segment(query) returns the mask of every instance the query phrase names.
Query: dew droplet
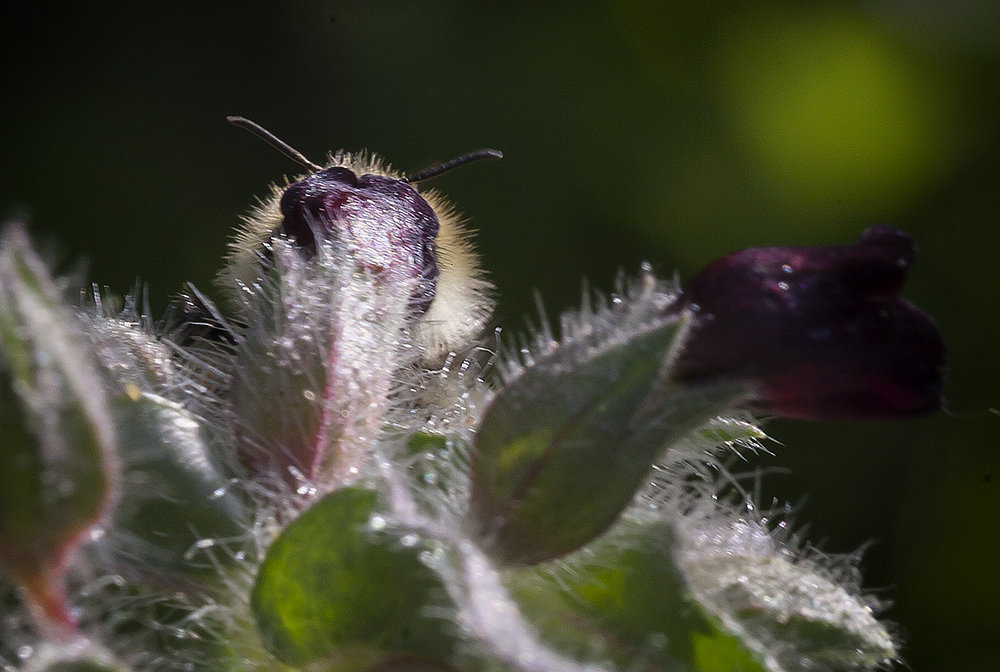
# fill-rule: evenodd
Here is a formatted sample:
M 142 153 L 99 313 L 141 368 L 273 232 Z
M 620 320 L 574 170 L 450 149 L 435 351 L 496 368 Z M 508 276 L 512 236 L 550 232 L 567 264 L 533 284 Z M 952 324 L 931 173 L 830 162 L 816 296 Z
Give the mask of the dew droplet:
M 375 531 L 379 531 L 385 529 L 387 524 L 384 517 L 376 514 L 370 517 L 368 526 L 370 530 Z
M 17 657 L 21 660 L 25 660 L 29 657 L 34 653 L 34 648 L 30 645 L 23 645 L 17 648 L 16 653 Z
M 417 545 L 420 541 L 418 534 L 410 533 L 403 536 L 400 540 L 400 542 L 404 547 L 411 548 Z
M 195 542 L 192 546 L 187 549 L 183 555 L 184 560 L 191 560 L 197 553 L 206 549 L 214 547 L 216 543 L 215 539 L 202 539 Z

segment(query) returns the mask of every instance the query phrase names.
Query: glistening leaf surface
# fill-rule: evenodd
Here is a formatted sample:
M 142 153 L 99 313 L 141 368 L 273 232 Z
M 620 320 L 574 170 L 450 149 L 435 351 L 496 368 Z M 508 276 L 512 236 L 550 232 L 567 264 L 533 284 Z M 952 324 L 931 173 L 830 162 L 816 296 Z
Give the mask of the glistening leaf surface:
M 612 663 L 614 669 L 653 672 L 668 670 L 675 672 L 764 672 L 753 653 L 730 635 L 722 631 L 692 598 L 680 569 L 675 564 L 670 549 L 674 540 L 667 524 L 638 524 L 631 520 L 624 528 L 598 540 L 556 568 L 511 570 L 506 583 L 544 640 L 581 662 Z
M 477 432 L 473 455 L 472 523 L 477 534 L 495 558 L 506 564 L 529 564 L 557 557 L 577 549 L 607 529 L 631 500 L 640 483 L 666 445 L 697 428 L 729 406 L 741 389 L 732 386 L 696 385 L 662 389 L 664 359 L 681 332 L 681 320 L 654 327 L 577 362 L 556 352 L 529 368 L 498 393 Z
M 348 487 L 331 493 L 291 523 L 269 548 L 252 592 L 252 608 L 264 645 L 284 663 L 299 665 L 348 654 L 353 660 L 373 660 L 381 654 L 406 653 L 446 657 L 453 648 L 448 626 L 442 618 L 441 608 L 447 606 L 444 589 L 436 575 L 419 560 L 420 545 L 403 545 L 399 535 L 384 529 L 375 492 L 358 487 Z

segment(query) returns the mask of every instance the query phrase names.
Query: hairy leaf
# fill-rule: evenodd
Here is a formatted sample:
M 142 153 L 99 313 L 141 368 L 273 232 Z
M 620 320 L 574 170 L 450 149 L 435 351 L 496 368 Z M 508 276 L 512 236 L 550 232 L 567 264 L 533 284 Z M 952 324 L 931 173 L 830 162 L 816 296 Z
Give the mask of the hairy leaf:
M 0 452 L 0 563 L 22 588 L 31 603 L 51 621 L 66 625 L 73 622 L 62 599 L 62 571 L 68 559 L 109 507 L 116 489 L 115 439 L 106 392 L 96 370 L 96 358 L 88 349 L 75 316 L 60 303 L 60 292 L 20 227 L 10 226 L 0 238 L 0 410 L 2 445 Z
M 743 389 L 736 385 L 661 388 L 664 361 L 681 333 L 681 322 L 673 321 L 649 329 L 568 366 L 559 351 L 538 362 L 504 387 L 487 411 L 477 434 L 474 448 L 471 511 L 473 526 L 485 546 L 501 563 L 528 564 L 554 558 L 578 548 L 606 530 L 628 504 L 656 458 L 671 441 L 677 440 L 727 408 Z
M 435 573 L 421 562 L 419 539 L 387 529 L 375 492 L 354 486 L 329 494 L 288 526 L 269 549 L 252 591 L 252 609 L 265 646 L 284 662 L 298 666 L 322 659 L 374 660 L 381 654 L 403 653 L 448 656 L 453 644 L 449 625 L 442 619 L 447 603 L 444 589 Z

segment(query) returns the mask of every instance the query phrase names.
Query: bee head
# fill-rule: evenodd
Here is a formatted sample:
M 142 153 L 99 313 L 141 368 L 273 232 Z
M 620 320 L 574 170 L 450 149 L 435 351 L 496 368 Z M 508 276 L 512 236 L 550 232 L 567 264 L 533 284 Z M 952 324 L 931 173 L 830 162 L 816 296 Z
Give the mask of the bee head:
M 317 238 L 338 245 L 350 245 L 366 270 L 379 274 L 391 273 L 418 278 L 411 304 L 416 316 L 424 315 L 433 300 L 438 273 L 435 243 L 439 230 L 439 220 L 432 206 L 407 182 L 389 176 L 369 173 L 358 175 L 348 167 L 334 166 L 313 173 L 290 185 L 281 196 L 279 206 L 282 220 L 273 233 L 288 236 L 308 257 L 316 253 Z
M 348 250 L 363 270 L 392 279 L 405 279 L 413 288 L 410 300 L 413 334 L 430 359 L 461 348 L 484 327 L 493 306 L 487 295 L 491 287 L 478 267 L 478 260 L 451 206 L 434 194 L 420 194 L 414 184 L 476 159 L 502 156 L 497 150 L 478 150 L 407 176 L 393 172 L 376 159 L 366 155 L 354 156 L 338 151 L 325 168 L 315 164 L 256 124 L 241 118 L 230 118 L 231 122 L 253 132 L 313 172 L 284 187 L 272 187 L 272 197 L 263 201 L 247 218 L 231 246 L 230 264 L 221 281 L 230 286 L 251 286 L 268 260 L 268 244 L 276 235 L 291 241 L 306 258 L 312 258 L 323 245 Z

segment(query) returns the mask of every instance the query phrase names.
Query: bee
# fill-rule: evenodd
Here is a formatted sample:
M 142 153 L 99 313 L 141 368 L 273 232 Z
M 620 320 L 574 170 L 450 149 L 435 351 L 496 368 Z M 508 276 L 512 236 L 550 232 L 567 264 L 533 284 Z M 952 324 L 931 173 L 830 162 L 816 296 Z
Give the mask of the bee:
M 434 191 L 419 192 L 416 185 L 464 164 L 486 158 L 502 158 L 499 150 L 481 149 L 408 175 L 394 171 L 377 156 L 337 152 L 321 167 L 259 125 L 242 117 L 227 117 L 228 122 L 251 132 L 311 172 L 283 186 L 272 185 L 271 194 L 247 215 L 230 245 L 227 264 L 220 281 L 229 288 L 253 286 L 267 260 L 268 243 L 277 235 L 287 237 L 307 256 L 315 254 L 319 237 L 338 245 L 350 245 L 359 251 L 366 270 L 409 279 L 414 288 L 410 300 L 412 337 L 425 362 L 439 360 L 450 352 L 462 351 L 482 330 L 493 312 L 492 285 L 483 272 L 462 220 L 451 204 Z

